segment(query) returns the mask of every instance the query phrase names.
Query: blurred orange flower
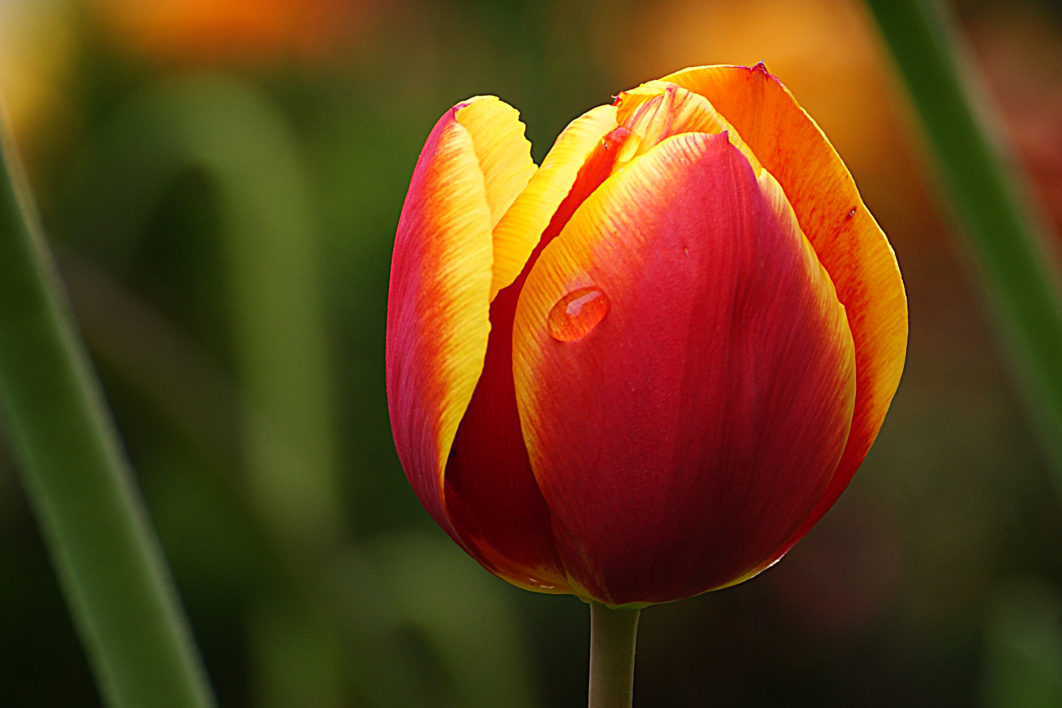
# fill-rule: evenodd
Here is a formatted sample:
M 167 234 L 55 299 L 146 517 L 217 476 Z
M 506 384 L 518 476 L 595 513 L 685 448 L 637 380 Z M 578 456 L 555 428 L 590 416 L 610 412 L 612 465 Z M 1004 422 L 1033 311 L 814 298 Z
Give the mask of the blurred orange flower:
M 325 57 L 349 43 L 366 24 L 366 3 L 355 0 L 198 0 L 100 0 L 98 9 L 104 24 L 113 35 L 130 49 L 155 59 L 180 63 L 207 64 L 236 61 L 258 63 L 284 58 L 314 59 Z

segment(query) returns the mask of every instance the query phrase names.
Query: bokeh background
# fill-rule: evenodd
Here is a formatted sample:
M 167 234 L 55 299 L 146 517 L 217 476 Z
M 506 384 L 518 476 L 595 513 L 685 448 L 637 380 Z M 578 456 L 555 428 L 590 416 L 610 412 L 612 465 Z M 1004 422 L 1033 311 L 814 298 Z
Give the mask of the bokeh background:
M 934 192 L 934 175 L 900 85 L 865 10 L 850 0 L 554 0 L 522 3 L 485 0 L 0 0 L 0 92 L 75 314 L 163 544 L 219 700 L 225 706 L 584 706 L 588 612 L 580 600 L 520 592 L 481 570 L 434 526 L 407 485 L 392 448 L 383 387 L 383 343 L 390 250 L 399 211 L 420 146 L 438 115 L 474 93 L 495 93 L 520 109 L 538 161 L 567 121 L 620 90 L 690 64 L 767 62 L 832 138 L 898 253 L 909 295 L 911 334 L 906 372 L 878 441 L 840 503 L 781 563 L 750 583 L 642 613 L 635 701 L 641 706 L 1062 706 L 1062 487 L 1039 448 L 996 339 L 971 257 Z M 1011 143 L 1055 234 L 1062 223 L 1062 8 L 1046 1 L 953 2 L 983 95 L 1000 110 L 999 137 Z M 93 706 L 100 701 L 7 448 L 0 439 L 0 705 Z

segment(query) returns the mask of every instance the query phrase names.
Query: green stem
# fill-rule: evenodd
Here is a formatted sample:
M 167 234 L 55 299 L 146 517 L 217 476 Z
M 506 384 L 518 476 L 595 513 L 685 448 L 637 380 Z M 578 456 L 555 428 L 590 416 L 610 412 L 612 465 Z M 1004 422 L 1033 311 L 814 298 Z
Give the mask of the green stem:
M 1044 445 L 1062 486 L 1062 352 L 1062 304 L 1055 258 L 1049 253 L 1042 220 L 1027 199 L 1003 147 L 1002 132 L 992 124 L 990 110 L 974 83 L 975 73 L 943 4 L 921 0 L 867 0 L 906 84 L 941 176 L 945 191 L 968 236 L 981 269 L 1000 332 L 1012 358 L 1012 370 L 1030 405 Z
M 208 706 L 214 704 L 156 537 L 146 516 L 84 352 L 69 321 L 66 306 L 23 179 L 5 137 L 0 135 L 0 340 L 0 403 L 19 458 L 24 487 L 39 521 L 68 604 L 106 703 L 113 706 Z
M 589 708 L 629 708 L 632 704 L 636 638 L 640 608 L 613 608 L 591 601 L 590 665 L 589 670 Z

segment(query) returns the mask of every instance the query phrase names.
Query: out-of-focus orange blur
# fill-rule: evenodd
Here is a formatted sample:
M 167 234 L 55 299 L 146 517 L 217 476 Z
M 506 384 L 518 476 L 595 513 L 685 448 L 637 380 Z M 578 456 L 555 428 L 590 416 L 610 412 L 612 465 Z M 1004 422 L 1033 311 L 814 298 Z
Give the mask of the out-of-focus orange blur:
M 221 2 L 210 0 L 157 0 L 150 2 L 135 0 L 97 0 L 95 5 L 109 35 L 116 42 L 152 59 L 183 64 L 209 65 L 228 62 L 254 63 L 287 58 L 315 59 L 327 56 L 368 28 L 373 3 L 345 0 L 228 0 Z

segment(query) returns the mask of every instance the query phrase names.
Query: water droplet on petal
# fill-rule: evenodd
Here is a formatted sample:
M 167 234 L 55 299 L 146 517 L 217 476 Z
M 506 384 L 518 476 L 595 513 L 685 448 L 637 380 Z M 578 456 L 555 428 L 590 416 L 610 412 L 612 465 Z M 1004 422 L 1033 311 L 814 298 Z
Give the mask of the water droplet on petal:
M 550 334 L 555 340 L 565 342 L 581 339 L 600 323 L 610 309 L 610 301 L 603 291 L 595 285 L 574 290 L 566 294 L 553 306 L 548 316 L 548 326 Z

